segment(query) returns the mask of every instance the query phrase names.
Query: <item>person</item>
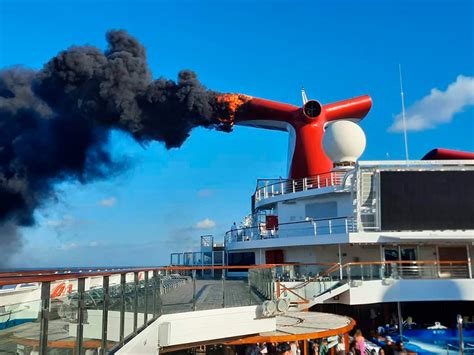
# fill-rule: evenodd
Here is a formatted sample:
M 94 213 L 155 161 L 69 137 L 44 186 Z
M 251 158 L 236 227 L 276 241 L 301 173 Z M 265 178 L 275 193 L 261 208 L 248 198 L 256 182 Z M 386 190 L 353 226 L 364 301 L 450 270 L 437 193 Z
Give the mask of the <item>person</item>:
M 291 350 L 291 348 L 289 344 L 287 343 L 282 343 L 277 346 L 277 354 L 280 355 L 292 355 Z
M 358 350 L 361 354 L 365 354 L 365 349 L 366 347 L 365 342 L 365 338 L 364 338 L 360 329 L 357 329 L 354 335 L 354 339 L 356 342 L 356 350 Z
M 375 308 L 370 308 L 369 312 L 369 316 L 371 321 L 371 327 L 374 328 L 376 327 L 376 320 L 378 316 L 377 312 Z
M 392 338 L 389 336 L 387 336 L 385 340 L 385 344 L 382 348 L 384 352 L 384 355 L 394 355 L 394 344 Z
M 232 240 L 236 240 L 237 236 L 237 229 L 236 222 L 233 222 L 233 223 L 231 227 L 231 236 Z
M 290 346 L 292 355 L 298 355 L 298 346 L 297 342 L 290 342 Z
M 277 352 L 277 346 L 278 344 L 274 342 L 268 342 L 270 343 L 266 343 L 266 347 L 267 347 L 268 354 L 276 354 Z
M 323 339 L 319 350 L 319 355 L 327 355 L 329 352 L 328 341 L 327 339 Z
M 351 355 L 360 355 L 360 350 L 359 352 L 356 348 L 356 342 L 354 339 L 349 345 L 349 350 L 348 354 Z
M 258 344 L 254 344 L 247 346 L 245 350 L 245 355 L 258 355 L 260 352 L 260 348 Z
M 399 340 L 396 344 L 394 354 L 397 355 L 404 355 L 408 354 L 408 353 L 404 347 L 404 343 L 403 342 Z
M 336 346 L 336 355 L 345 355 L 346 353 L 345 345 L 344 340 L 342 336 L 338 336 L 338 342 Z

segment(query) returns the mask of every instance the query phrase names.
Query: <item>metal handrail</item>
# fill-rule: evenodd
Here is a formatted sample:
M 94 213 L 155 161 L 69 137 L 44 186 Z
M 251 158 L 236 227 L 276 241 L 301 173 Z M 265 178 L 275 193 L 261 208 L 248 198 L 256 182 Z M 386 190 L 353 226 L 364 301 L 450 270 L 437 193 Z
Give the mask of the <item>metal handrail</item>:
M 292 303 L 304 303 L 309 301 L 296 292 L 303 289 L 310 284 L 316 282 L 324 284 L 329 280 L 335 282 L 344 283 L 349 282 L 353 279 L 370 280 L 378 280 L 391 277 L 394 275 L 386 275 L 384 271 L 394 267 L 397 268 L 396 278 L 403 279 L 438 279 L 461 278 L 471 278 L 469 271 L 469 261 L 437 261 L 431 260 L 403 261 L 395 261 L 351 262 L 343 264 L 337 263 L 327 264 L 328 268 L 305 280 L 301 280 L 297 284 L 285 285 L 286 282 L 295 282 L 297 279 L 282 280 L 278 275 L 272 273 L 272 280 L 266 282 L 272 282 L 276 298 L 283 292 L 289 292 L 297 298 L 297 302 Z M 370 273 L 366 273 L 366 266 L 379 266 L 381 272 Z M 424 273 L 428 270 L 421 268 L 424 266 L 430 267 L 428 275 Z M 325 286 L 322 292 L 328 291 Z M 357 275 L 358 271 L 362 271 L 360 275 Z M 405 267 L 411 268 L 408 271 Z M 446 271 L 448 275 L 444 275 Z
M 255 193 L 255 199 L 257 202 L 269 197 L 320 188 L 336 186 L 340 186 L 344 180 L 344 177 L 348 172 L 337 172 L 332 171 L 297 179 L 261 179 L 257 180 L 257 185 Z
M 276 263 L 274 264 L 240 265 L 208 266 L 204 265 L 188 266 L 163 266 L 140 268 L 121 269 L 118 271 L 98 271 L 86 273 L 79 273 L 57 274 L 53 273 L 44 275 L 40 274 L 20 275 L 15 275 L 13 271 L 11 275 L 0 275 L 0 286 L 27 283 L 49 282 L 74 279 L 115 275 L 122 274 L 127 274 L 137 272 L 155 272 L 189 271 L 224 270 L 247 269 L 271 269 L 276 267 L 289 266 L 314 265 L 332 265 L 335 263 Z M 28 273 L 35 273 L 36 271 L 32 270 Z
M 313 265 L 325 265 L 330 267 L 323 271 L 316 276 L 304 281 L 299 284 L 292 287 L 293 288 L 298 288 L 318 279 L 328 276 L 332 274 L 339 273 L 342 268 L 342 270 L 346 269 L 359 266 L 360 267 L 376 265 L 379 266 L 390 266 L 394 264 L 404 266 L 413 266 L 434 265 L 441 266 L 464 265 L 469 266 L 469 261 L 440 261 L 428 260 L 404 261 L 397 260 L 395 261 L 382 261 L 360 262 L 351 262 L 343 264 L 337 263 L 324 263 L 302 264 L 295 264 L 294 266 Z M 284 266 L 293 266 L 292 264 L 284 264 Z M 280 281 L 275 277 L 274 281 Z
M 455 261 L 451 261 L 423 260 L 394 260 L 392 261 L 381 261 L 359 262 L 350 262 L 342 265 L 343 268 L 348 266 L 357 265 L 370 265 L 403 264 L 405 265 L 408 264 L 416 265 L 421 264 L 437 264 L 441 265 L 448 264 L 469 264 L 469 261 L 465 260 L 459 261 L 460 260 Z
M 86 274 L 87 273 L 97 272 L 101 271 L 108 272 L 120 272 L 130 270 L 135 270 L 139 269 L 141 270 L 145 267 L 123 268 L 109 268 L 105 267 L 93 268 L 94 269 L 88 268 L 76 268 L 74 267 L 69 269 L 56 269 L 52 268 L 48 269 L 21 270 L 6 271 L 0 272 L 0 277 L 12 275 L 18 275 L 16 276 L 25 275 L 51 275 L 56 274 L 60 275 L 63 274 L 82 273 Z
M 344 233 L 354 232 L 357 231 L 356 219 L 350 215 L 345 217 L 339 217 L 316 219 L 310 219 L 302 221 L 279 223 L 277 228 L 271 230 L 265 229 L 263 225 L 261 226 L 243 227 L 230 230 L 225 233 L 224 240 L 227 242 L 233 242 L 233 239 L 238 239 L 242 237 L 241 241 L 245 241 L 258 239 L 277 238 L 282 237 L 278 234 L 283 227 L 284 231 L 288 233 L 292 231 L 292 228 L 284 229 L 287 226 L 292 226 L 307 225 L 308 229 L 312 229 L 310 235 L 316 235 L 321 234 L 325 235 L 338 234 L 340 233 L 340 228 L 343 228 Z M 327 233 L 318 233 L 318 228 L 323 228 L 327 228 Z M 345 221 L 344 225 L 335 225 L 336 221 Z M 262 233 L 264 231 L 271 234 L 269 235 Z M 327 222 L 327 225 L 322 225 L 323 222 Z M 251 237 L 247 235 L 250 231 Z

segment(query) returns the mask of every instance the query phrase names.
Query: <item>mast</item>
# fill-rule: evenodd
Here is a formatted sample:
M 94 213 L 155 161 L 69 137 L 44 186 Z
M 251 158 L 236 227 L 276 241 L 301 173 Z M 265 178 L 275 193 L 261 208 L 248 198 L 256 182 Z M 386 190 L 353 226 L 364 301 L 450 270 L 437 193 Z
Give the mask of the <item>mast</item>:
M 402 118 L 403 126 L 404 138 L 405 152 L 405 156 L 407 164 L 409 160 L 408 147 L 407 128 L 406 123 L 405 106 L 404 93 L 403 88 L 402 75 L 401 64 L 399 64 L 399 69 L 400 89 L 401 100 L 402 110 Z

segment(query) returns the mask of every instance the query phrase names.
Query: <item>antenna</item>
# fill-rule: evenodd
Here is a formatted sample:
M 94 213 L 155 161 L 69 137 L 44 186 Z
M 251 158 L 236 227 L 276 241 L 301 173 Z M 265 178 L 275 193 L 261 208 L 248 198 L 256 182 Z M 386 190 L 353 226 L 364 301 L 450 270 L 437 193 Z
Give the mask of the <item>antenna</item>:
M 407 163 L 407 165 L 409 160 L 408 147 L 407 128 L 406 124 L 405 105 L 403 88 L 402 75 L 401 64 L 399 64 L 399 68 L 400 88 L 401 101 L 402 109 L 402 117 L 403 127 L 404 137 L 405 151 L 405 155 Z
M 301 92 L 303 104 L 306 104 L 308 100 L 306 94 L 304 87 L 302 87 Z

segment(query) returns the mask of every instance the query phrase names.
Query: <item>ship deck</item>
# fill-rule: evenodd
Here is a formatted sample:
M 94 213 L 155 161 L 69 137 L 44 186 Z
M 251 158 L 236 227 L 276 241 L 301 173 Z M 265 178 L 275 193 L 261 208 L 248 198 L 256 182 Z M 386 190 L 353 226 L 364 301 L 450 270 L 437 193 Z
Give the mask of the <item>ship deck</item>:
M 170 290 L 161 296 L 162 308 L 162 314 L 168 314 L 186 312 L 196 310 L 205 310 L 253 305 L 263 302 L 255 293 L 249 291 L 247 280 L 204 280 L 196 279 L 195 283 L 189 282 Z M 40 322 L 29 322 L 0 331 L 0 354 L 16 354 L 18 346 L 36 349 L 39 347 L 40 331 Z M 48 333 L 48 348 L 58 349 L 61 353 L 66 353 L 75 347 L 76 339 L 71 333 L 69 329 L 71 325 L 67 320 L 59 319 L 50 319 Z M 84 348 L 100 348 L 100 339 L 89 339 L 84 342 Z M 127 317 L 125 327 L 131 326 L 132 319 Z M 143 313 L 138 313 L 138 321 L 143 323 Z M 117 327 L 117 325 L 109 324 L 109 328 Z M 110 346 L 114 345 L 116 341 L 111 341 Z
M 183 312 L 193 310 L 193 305 L 195 302 L 195 310 L 205 310 L 214 309 L 222 307 L 236 307 L 260 304 L 262 302 L 255 293 L 249 291 L 247 280 L 225 280 L 224 284 L 221 280 L 196 280 L 195 284 L 196 290 L 196 299 L 193 303 L 193 283 L 190 282 L 176 289 L 172 289 L 161 297 L 164 314 Z M 224 287 L 225 292 L 222 291 Z

